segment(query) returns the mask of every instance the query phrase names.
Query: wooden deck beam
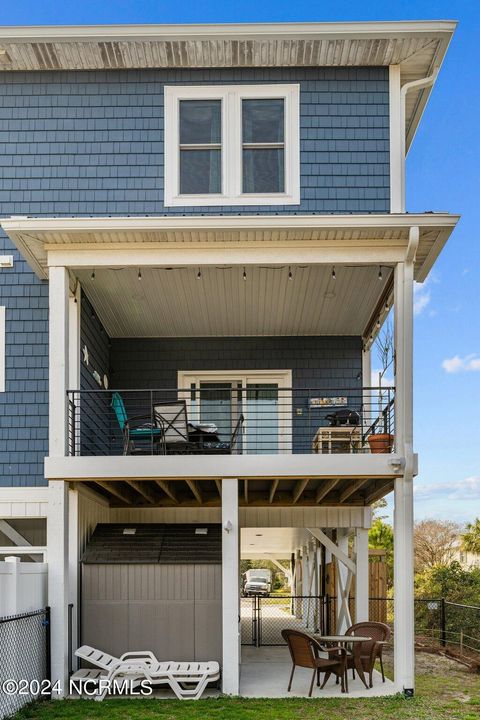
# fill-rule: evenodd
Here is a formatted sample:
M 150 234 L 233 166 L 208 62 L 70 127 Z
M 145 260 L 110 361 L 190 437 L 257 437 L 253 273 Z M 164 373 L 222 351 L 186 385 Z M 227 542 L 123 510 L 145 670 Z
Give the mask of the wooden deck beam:
M 335 488 L 339 481 L 339 478 L 332 478 L 325 481 L 321 484 L 317 490 L 316 497 L 316 503 L 320 503 L 328 494 L 331 491 Z
M 176 493 L 173 489 L 173 485 L 167 481 L 160 480 L 155 478 L 155 482 L 162 490 L 175 504 L 179 504 L 178 497 Z

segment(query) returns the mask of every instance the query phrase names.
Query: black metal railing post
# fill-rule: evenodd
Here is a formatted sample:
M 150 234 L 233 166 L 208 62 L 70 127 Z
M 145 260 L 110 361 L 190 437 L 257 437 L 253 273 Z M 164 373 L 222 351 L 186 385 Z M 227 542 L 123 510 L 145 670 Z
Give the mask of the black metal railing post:
M 443 596 L 440 601 L 440 642 L 443 647 L 447 646 L 446 645 L 446 602 Z

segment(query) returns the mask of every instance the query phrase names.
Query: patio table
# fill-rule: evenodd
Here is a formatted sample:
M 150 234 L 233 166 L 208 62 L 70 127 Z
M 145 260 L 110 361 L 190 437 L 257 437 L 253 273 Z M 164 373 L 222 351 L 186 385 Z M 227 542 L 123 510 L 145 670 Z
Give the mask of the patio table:
M 368 689 L 368 685 L 366 681 L 363 667 L 359 650 L 361 645 L 357 645 L 358 651 L 355 646 L 356 643 L 368 642 L 372 640 L 371 637 L 356 635 L 325 635 L 313 634 L 314 639 L 321 642 L 335 643 L 338 645 L 346 645 L 351 643 L 354 645 L 352 653 L 355 669 L 367 689 Z

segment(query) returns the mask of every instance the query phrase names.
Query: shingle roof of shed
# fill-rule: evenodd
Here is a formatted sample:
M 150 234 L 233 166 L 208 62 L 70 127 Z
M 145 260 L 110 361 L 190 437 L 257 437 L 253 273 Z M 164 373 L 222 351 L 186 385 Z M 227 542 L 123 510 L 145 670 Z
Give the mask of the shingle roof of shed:
M 82 556 L 82 562 L 88 564 L 221 564 L 221 527 L 217 524 L 160 524 L 146 523 L 134 524 L 130 523 L 122 524 L 117 523 L 107 524 L 101 523 L 96 526 Z M 207 534 L 196 534 L 196 528 L 207 528 Z M 124 529 L 136 529 L 134 534 L 124 533 Z

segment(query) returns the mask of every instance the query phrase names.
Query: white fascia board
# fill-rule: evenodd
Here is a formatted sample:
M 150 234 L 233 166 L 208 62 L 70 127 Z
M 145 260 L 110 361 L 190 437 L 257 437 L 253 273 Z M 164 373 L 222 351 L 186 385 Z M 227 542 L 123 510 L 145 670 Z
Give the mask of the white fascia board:
M 0 225 L 6 233 L 59 232 L 130 231 L 216 230 L 261 230 L 274 229 L 293 230 L 309 228 L 315 229 L 366 228 L 383 228 L 387 230 L 397 228 L 409 228 L 413 225 L 434 227 L 455 226 L 460 216 L 447 213 L 389 213 L 391 214 L 325 215 L 256 215 L 168 216 L 128 217 L 20 218 L 13 216 L 1 220 Z
M 277 455 L 247 455 L 206 457 L 196 456 L 143 456 L 45 457 L 45 476 L 51 480 L 82 480 L 161 479 L 266 478 L 283 478 L 300 477 L 321 478 L 325 477 L 370 478 L 394 478 L 402 475 L 404 460 L 397 455 L 350 455 L 346 454 L 333 456 L 275 454 Z
M 438 72 L 437 76 L 431 85 L 419 91 L 416 106 L 408 121 L 408 127 L 405 128 L 406 133 L 405 140 L 406 156 L 411 147 L 429 99 L 438 78 Z M 450 34 L 445 34 L 440 42 L 434 57 L 424 76 L 427 77 L 432 74 L 435 70 L 440 71 L 450 44 L 453 38 L 454 29 Z
M 113 25 L 23 26 L 0 26 L 0 41 L 46 42 L 50 41 L 83 42 L 93 41 L 152 40 L 167 39 L 171 40 L 225 38 L 241 39 L 279 37 L 286 38 L 325 37 L 331 40 L 355 37 L 369 39 L 384 38 L 395 38 L 412 35 L 436 35 L 440 33 L 453 34 L 458 23 L 453 20 L 426 21 L 392 21 L 312 23 L 251 23 L 229 24 Z

